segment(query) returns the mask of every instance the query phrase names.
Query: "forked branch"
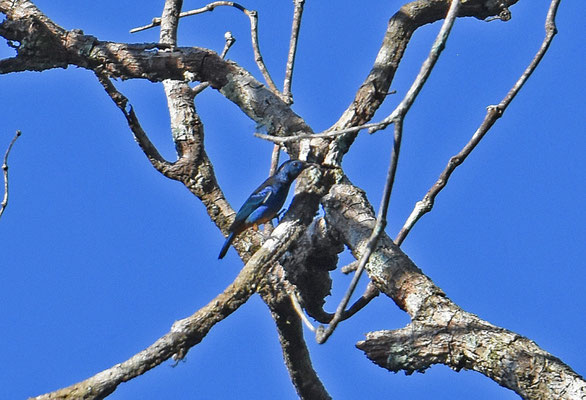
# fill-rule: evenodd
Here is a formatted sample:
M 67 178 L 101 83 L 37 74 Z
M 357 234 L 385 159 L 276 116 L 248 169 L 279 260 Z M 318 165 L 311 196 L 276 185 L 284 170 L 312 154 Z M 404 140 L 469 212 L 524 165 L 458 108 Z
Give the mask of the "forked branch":
M 369 259 L 376 247 L 378 240 L 386 225 L 386 217 L 398 162 L 403 129 L 403 121 L 410 108 L 430 74 L 442 51 L 457 16 L 460 5 L 460 0 L 452 0 L 451 4 L 444 22 L 428 56 L 421 67 L 420 71 L 403 100 L 388 117 L 382 121 L 387 126 L 393 122 L 395 127 L 394 143 L 381 202 L 375 226 L 368 241 L 365 252 L 361 255 L 359 263 L 349 287 L 343 299 L 338 306 L 334 317 L 327 328 L 320 327 L 316 333 L 316 340 L 320 343 L 324 343 L 333 332 L 336 326 L 341 320 L 342 316 Z
M 237 9 L 244 13 L 249 18 L 251 31 L 251 40 L 256 63 L 271 91 L 280 97 L 283 96 L 276 86 L 263 60 L 258 40 L 258 12 L 255 10 L 249 10 L 236 2 L 226 1 L 215 1 L 201 8 L 180 13 L 178 18 L 182 18 L 212 11 L 217 7 L 226 6 L 232 7 Z M 161 25 L 161 18 L 153 18 L 151 24 L 135 28 L 129 32 L 134 33 Z

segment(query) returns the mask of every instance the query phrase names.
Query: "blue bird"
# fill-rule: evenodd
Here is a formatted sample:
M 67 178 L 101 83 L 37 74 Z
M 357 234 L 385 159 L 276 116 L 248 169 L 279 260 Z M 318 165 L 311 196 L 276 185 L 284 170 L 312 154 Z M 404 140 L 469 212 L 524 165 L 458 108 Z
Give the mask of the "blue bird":
M 236 236 L 248 228 L 253 226 L 256 230 L 258 225 L 266 223 L 277 216 L 285 201 L 291 184 L 304 169 L 311 165 L 311 164 L 298 160 L 288 160 L 279 167 L 275 174 L 266 179 L 248 198 L 239 210 L 232 224 L 229 229 L 229 234 L 217 258 L 222 259 Z

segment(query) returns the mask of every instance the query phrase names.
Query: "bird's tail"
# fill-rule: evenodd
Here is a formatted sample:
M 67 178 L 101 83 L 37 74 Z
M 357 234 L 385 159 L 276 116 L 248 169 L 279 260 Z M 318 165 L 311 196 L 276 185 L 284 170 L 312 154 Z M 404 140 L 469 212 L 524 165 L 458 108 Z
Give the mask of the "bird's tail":
M 230 233 L 225 242 L 219 254 L 218 259 L 222 259 L 224 257 L 228 250 L 233 240 L 234 240 L 235 234 L 233 231 L 232 233 Z

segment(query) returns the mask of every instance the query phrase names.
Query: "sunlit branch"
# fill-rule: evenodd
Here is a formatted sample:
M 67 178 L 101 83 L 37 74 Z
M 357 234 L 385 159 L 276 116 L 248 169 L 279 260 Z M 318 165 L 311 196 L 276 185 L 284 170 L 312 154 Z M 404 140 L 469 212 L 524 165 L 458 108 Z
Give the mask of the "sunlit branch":
M 379 122 L 366 124 L 335 131 L 327 131 L 316 134 L 304 134 L 288 137 L 282 137 L 276 138 L 272 136 L 258 133 L 254 133 L 256 137 L 281 144 L 296 141 L 303 139 L 324 138 L 333 138 L 344 134 L 353 133 L 366 129 L 371 133 L 384 129 L 394 122 L 397 118 L 405 116 L 430 75 L 433 68 L 445 46 L 449 34 L 457 15 L 460 4 L 460 0 L 453 0 L 445 20 L 427 58 L 422 65 L 418 74 L 407 93 L 397 107 L 393 110 L 391 114 Z
M 36 397 L 37 400 L 78 398 L 75 394 L 84 393 L 83 399 L 102 399 L 114 391 L 122 383 L 141 375 L 171 358 L 179 361 L 185 357 L 190 348 L 200 343 L 214 325 L 220 322 L 244 304 L 256 290 L 259 283 L 275 258 L 268 253 L 259 251 L 244 267 L 233 282 L 220 294 L 206 305 L 189 317 L 175 322 L 168 333 L 160 338 L 147 348 L 129 359 L 97 374 L 83 381 L 62 389 Z
M 271 176 L 275 174 L 277 170 L 279 163 L 280 149 L 280 145 L 276 144 L 275 144 L 272 151 L 271 158 L 271 163 L 269 172 L 269 176 Z
M 293 99 L 291 91 L 293 70 L 295 59 L 299 33 L 305 0 L 294 0 L 294 13 L 292 25 L 292 29 L 285 75 L 283 94 L 284 100 L 287 104 L 293 104 Z
M 8 204 L 9 196 L 9 192 L 8 157 L 11 151 L 14 144 L 18 138 L 21 134 L 21 130 L 17 130 L 15 135 L 11 141 L 5 153 L 2 166 L 4 181 L 4 194 L 2 202 L 0 204 L 0 217 L 2 216 Z
M 236 2 L 226 1 L 215 1 L 201 8 L 180 13 L 179 18 L 186 17 L 212 11 L 217 7 L 225 6 L 233 7 L 241 11 L 249 18 L 251 30 L 251 39 L 256 63 L 271 91 L 281 97 L 282 95 L 276 86 L 270 75 L 261 55 L 258 39 L 258 13 L 254 10 L 249 10 Z M 152 28 L 161 24 L 161 18 L 154 18 L 150 24 L 130 30 L 131 33 L 135 33 L 144 30 Z
M 395 242 L 400 246 L 417 221 L 424 215 L 432 210 L 436 196 L 443 190 L 452 174 L 458 166 L 462 164 L 494 124 L 503 114 L 514 98 L 537 67 L 550 45 L 557 31 L 555 23 L 555 18 L 560 0 L 553 0 L 551 4 L 546 18 L 545 27 L 546 35 L 538 51 L 528 66 L 520 77 L 500 103 L 496 105 L 491 105 L 487 107 L 487 112 L 483 121 L 470 140 L 459 153 L 451 157 L 446 167 L 435 183 L 421 200 L 417 202 L 413 210 L 400 231 L 395 240 Z
M 314 333 L 316 329 L 311 322 L 307 317 L 303 311 L 303 310 L 295 293 L 291 292 L 289 295 L 292 304 L 296 312 L 302 321 L 306 326 L 309 329 Z
M 389 123 L 394 123 L 394 142 L 382 199 L 375 226 L 368 241 L 365 251 L 362 255 L 355 273 L 346 294 L 338 306 L 334 317 L 327 327 L 320 326 L 316 334 L 316 340 L 320 343 L 324 343 L 333 332 L 338 324 L 362 274 L 371 254 L 375 250 L 378 240 L 386 225 L 386 217 L 397 166 L 402 136 L 404 118 L 430 74 L 444 47 L 458 12 L 461 0 L 452 0 L 444 22 L 433 44 L 430 52 L 415 80 L 406 95 L 397 107 L 384 121 Z

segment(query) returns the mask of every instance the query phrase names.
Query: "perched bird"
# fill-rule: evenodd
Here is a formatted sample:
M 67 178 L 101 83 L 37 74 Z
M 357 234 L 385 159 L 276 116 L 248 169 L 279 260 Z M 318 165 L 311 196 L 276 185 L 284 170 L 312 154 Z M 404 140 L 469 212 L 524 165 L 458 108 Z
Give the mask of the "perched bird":
M 223 258 L 235 237 L 249 227 L 255 227 L 255 229 L 261 224 L 265 223 L 276 217 L 286 199 L 291 184 L 304 169 L 311 165 L 301 160 L 289 160 L 280 165 L 276 173 L 263 182 L 248 198 L 239 210 L 234 221 L 229 229 L 229 234 L 219 254 L 219 259 Z

